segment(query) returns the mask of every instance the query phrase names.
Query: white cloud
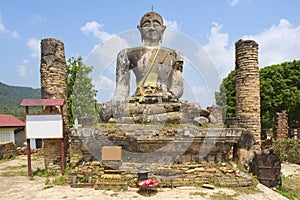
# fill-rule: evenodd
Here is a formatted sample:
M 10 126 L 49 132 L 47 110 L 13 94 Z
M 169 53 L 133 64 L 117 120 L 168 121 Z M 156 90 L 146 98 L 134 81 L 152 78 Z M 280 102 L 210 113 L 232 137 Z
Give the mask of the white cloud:
M 24 77 L 28 74 L 27 73 L 26 70 L 27 72 L 26 67 L 25 65 L 20 65 L 19 64 L 18 69 L 19 76 Z
M 0 34 L 5 34 L 9 35 L 14 38 L 20 38 L 20 37 L 17 31 L 12 31 L 7 29 L 2 22 L 2 17 L 0 13 Z
M 100 24 L 94 21 L 90 22 L 88 22 L 83 26 L 79 29 L 86 35 L 89 36 L 91 34 L 102 42 L 109 39 L 115 35 L 107 33 L 107 32 L 100 30 L 103 28 L 103 24 Z
M 6 28 L 4 26 L 1 22 L 0 20 L 0 33 L 4 33 L 7 32 Z
M 165 22 L 166 27 L 171 30 L 176 31 L 180 31 L 180 28 L 177 22 L 175 21 L 164 20 Z
M 31 56 L 33 57 L 37 57 L 40 56 L 40 41 L 34 38 L 32 38 L 27 41 L 27 45 L 30 49 L 32 52 Z
M 289 21 L 285 19 L 281 19 L 278 24 L 274 25 L 255 35 L 247 35 L 240 37 L 245 40 L 250 39 L 256 41 L 259 45 L 259 66 L 263 67 L 284 62 L 300 59 L 300 26 L 294 27 Z M 209 42 L 203 46 L 204 49 L 210 57 L 212 61 L 215 65 L 218 71 L 222 78 L 226 77 L 230 71 L 234 69 L 235 65 L 235 56 L 234 58 L 235 47 L 234 43 L 229 43 L 229 37 L 228 33 L 222 33 L 222 25 L 217 23 L 213 23 L 208 38 Z
M 23 59 L 22 62 L 22 64 L 18 65 L 18 73 L 20 77 L 25 77 L 29 74 L 31 74 L 30 69 L 29 71 L 27 66 L 29 62 L 27 59 Z
M 44 22 L 47 20 L 45 18 L 38 14 L 36 14 L 32 17 L 31 22 L 33 24 L 39 24 Z
M 114 92 L 115 85 L 115 81 L 114 81 L 107 77 L 103 75 L 98 81 L 99 82 L 95 84 L 95 88 L 98 92 L 97 97 L 96 97 L 99 102 L 103 102 L 110 101 L 112 96 Z
M 102 76 L 100 80 L 99 87 L 100 85 L 99 89 L 106 89 L 110 90 L 115 87 L 115 81 L 114 81 L 109 78 L 105 76 Z
M 234 47 L 233 45 L 229 46 L 229 37 L 227 33 L 223 33 L 221 32 L 222 26 L 215 22 L 213 22 L 212 27 L 210 31 L 209 38 L 208 36 L 209 42 L 205 45 L 202 47 L 211 58 L 217 69 L 218 70 L 221 77 L 225 77 L 228 73 L 230 71 L 235 68 L 234 67 Z
M 256 41 L 259 45 L 259 63 L 260 67 L 263 67 L 284 62 L 289 61 L 300 59 L 300 51 L 299 53 L 300 45 L 300 25 L 295 27 L 286 19 L 281 19 L 277 25 L 272 25 L 271 27 L 256 35 L 247 35 L 242 38 L 245 39 L 251 39 Z
M 20 37 L 17 31 L 12 31 L 11 30 L 10 35 L 15 38 L 20 38 Z
M 126 40 L 118 36 L 116 36 L 112 38 L 94 47 L 94 48 L 90 53 L 85 62 L 90 66 L 93 66 L 93 70 L 90 75 L 95 81 L 99 79 L 100 75 L 101 77 L 105 71 L 109 72 L 115 68 L 111 68 L 112 63 L 116 61 L 117 55 L 120 50 L 129 47 L 129 45 Z
M 230 0 L 230 4 L 231 6 L 235 6 L 240 0 Z

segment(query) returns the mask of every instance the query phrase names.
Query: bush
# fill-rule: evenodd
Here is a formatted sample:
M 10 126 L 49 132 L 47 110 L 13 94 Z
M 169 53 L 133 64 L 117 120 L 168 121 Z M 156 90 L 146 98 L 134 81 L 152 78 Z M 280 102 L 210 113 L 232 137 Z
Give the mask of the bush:
M 281 161 L 287 161 L 293 163 L 300 163 L 300 142 L 296 140 L 288 138 L 286 139 L 276 139 L 278 140 L 273 139 L 272 143 L 272 147 L 274 151 L 279 157 Z

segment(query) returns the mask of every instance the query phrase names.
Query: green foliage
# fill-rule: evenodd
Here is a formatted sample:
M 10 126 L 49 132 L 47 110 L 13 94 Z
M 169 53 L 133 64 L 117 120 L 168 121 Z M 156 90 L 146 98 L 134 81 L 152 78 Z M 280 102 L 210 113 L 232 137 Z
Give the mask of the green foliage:
M 38 168 L 34 171 L 33 172 L 33 176 L 46 177 L 55 176 L 57 175 L 57 171 L 53 170 L 45 169 Z
M 48 176 L 47 178 L 46 176 L 45 185 L 49 185 L 50 184 L 50 180 Z
M 300 112 L 300 61 L 294 61 L 290 62 L 286 62 L 281 64 L 269 66 L 263 68 L 259 70 L 260 76 L 260 83 L 261 105 L 261 123 L 263 129 L 267 128 L 271 128 L 272 122 L 272 118 L 275 116 L 276 112 L 279 112 L 283 110 L 287 111 L 289 119 L 289 124 L 290 128 L 299 126 Z M 220 86 L 220 91 L 215 93 L 216 104 L 222 106 L 226 112 L 226 116 L 229 117 L 233 116 L 235 113 L 235 103 L 236 99 L 235 88 L 235 70 L 233 70 L 227 77 L 223 79 L 222 83 Z
M 55 185 L 66 185 L 68 182 L 66 177 L 65 176 L 61 176 L 59 177 L 54 179 L 53 182 Z
M 300 191 L 297 191 L 295 192 L 290 189 L 286 188 L 279 188 L 275 190 L 277 191 L 275 192 L 277 192 L 283 196 L 291 200 L 297 200 L 300 195 Z
M 272 147 L 274 150 L 274 151 L 279 157 L 281 161 L 297 162 L 300 163 L 300 145 L 299 141 L 292 139 L 288 138 L 286 139 L 276 139 L 278 140 L 273 139 L 272 143 Z
M 44 185 L 46 186 L 42 189 L 45 190 L 51 188 L 53 188 L 53 185 Z
M 235 87 L 235 70 L 232 70 L 226 78 L 224 78 L 219 88 L 220 90 L 219 92 L 215 92 L 215 96 L 216 102 L 217 105 L 222 106 L 223 110 L 223 113 L 226 113 L 226 117 L 231 117 L 235 115 L 236 96 Z
M 285 197 L 291 200 L 299 200 L 300 198 L 300 190 L 299 186 L 300 182 L 300 176 L 298 173 L 297 175 L 289 176 L 281 176 L 282 182 L 282 187 L 277 188 L 276 191 Z
M 77 177 L 77 181 L 80 183 L 88 183 L 89 179 L 89 175 L 78 175 Z
M 294 127 L 297 120 L 299 121 L 300 117 L 300 61 L 295 61 L 291 62 L 286 62 L 281 64 L 269 66 L 261 69 L 260 71 L 261 107 L 262 128 L 270 128 L 272 123 L 272 119 L 276 113 L 282 110 L 286 110 L 289 116 L 289 126 Z
M 0 82 L 0 103 L 1 101 L 0 109 L 0 113 L 3 114 L 11 114 L 16 117 L 22 120 L 24 120 L 25 112 L 25 108 L 20 106 L 21 101 L 24 99 L 41 98 L 41 93 L 40 89 L 34 89 L 29 87 L 11 86 L 5 84 Z M 36 113 L 38 112 L 42 109 L 40 108 L 34 107 L 30 109 L 31 114 L 32 113 Z
M 27 167 L 27 164 L 21 164 L 23 165 L 13 166 L 8 166 L 2 169 L 6 170 L 14 170 L 21 169 Z
M 92 83 L 92 79 L 88 77 L 89 73 L 92 71 L 92 67 L 88 66 L 84 64 L 80 56 L 77 58 L 71 57 L 73 58 L 68 59 L 67 66 L 67 72 L 68 76 L 67 80 L 68 92 L 68 108 L 69 126 L 71 127 L 76 117 L 78 119 L 83 118 L 93 117 L 96 121 L 98 118 L 97 111 L 98 113 L 98 107 L 97 102 L 95 98 L 97 93 Z
M 27 171 L 6 171 L 8 172 L 4 172 L 0 174 L 1 177 L 7 177 L 22 176 L 27 176 Z

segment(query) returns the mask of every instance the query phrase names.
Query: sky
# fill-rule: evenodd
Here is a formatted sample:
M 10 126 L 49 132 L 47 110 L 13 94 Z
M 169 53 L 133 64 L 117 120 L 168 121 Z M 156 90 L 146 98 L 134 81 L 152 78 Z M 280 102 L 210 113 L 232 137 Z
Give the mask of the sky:
M 248 39 L 255 40 L 259 45 L 259 68 L 275 64 L 300 59 L 300 19 L 299 15 L 300 1 L 296 0 L 205 0 L 128 0 L 124 1 L 118 0 L 101 1 L 91 0 L 68 0 L 11 0 L 7 1 L 1 0 L 0 5 L 0 82 L 10 85 L 40 88 L 40 43 L 43 38 L 56 38 L 64 43 L 66 59 L 81 56 L 86 64 L 93 67 L 93 71 L 90 75 L 98 93 L 97 98 L 99 102 L 109 101 L 114 91 L 115 83 L 115 64 L 117 53 L 124 48 L 142 45 L 139 32 L 136 27 L 144 14 L 152 10 L 159 13 L 164 19 L 167 28 L 161 45 L 176 49 L 184 55 L 184 65 L 183 74 L 185 81 L 185 87 L 182 99 L 198 103 L 204 107 L 214 104 L 214 93 L 218 88 L 222 80 L 234 68 L 235 58 L 235 42 L 241 39 Z M 134 91 L 134 80 L 133 77 L 130 82 Z

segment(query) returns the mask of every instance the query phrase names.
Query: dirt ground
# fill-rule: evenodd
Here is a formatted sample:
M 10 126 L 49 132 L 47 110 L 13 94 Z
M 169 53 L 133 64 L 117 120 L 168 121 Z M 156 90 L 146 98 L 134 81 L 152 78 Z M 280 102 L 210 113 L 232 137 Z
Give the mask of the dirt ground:
M 0 199 L 11 200 L 33 200 L 37 199 L 50 200 L 69 199 L 74 200 L 125 199 L 179 199 L 183 200 L 188 199 L 220 199 L 224 200 L 229 199 L 258 200 L 282 200 L 287 199 L 271 189 L 259 184 L 254 188 L 220 188 L 210 189 L 191 187 L 183 187 L 171 189 L 167 188 L 158 189 L 156 193 L 149 197 L 139 193 L 138 189 L 134 188 L 127 191 L 121 191 L 117 192 L 108 190 L 97 190 L 90 188 L 73 188 L 68 185 L 64 186 L 58 186 L 56 185 L 50 188 L 45 187 L 46 178 L 35 176 L 32 178 L 27 177 L 27 156 L 18 156 L 17 158 L 12 160 L 0 161 Z M 292 176 L 296 174 L 300 175 L 300 165 L 284 163 L 282 167 L 282 173 L 287 176 Z M 32 170 L 40 169 L 44 168 L 43 157 L 39 156 L 36 157 L 32 156 Z

